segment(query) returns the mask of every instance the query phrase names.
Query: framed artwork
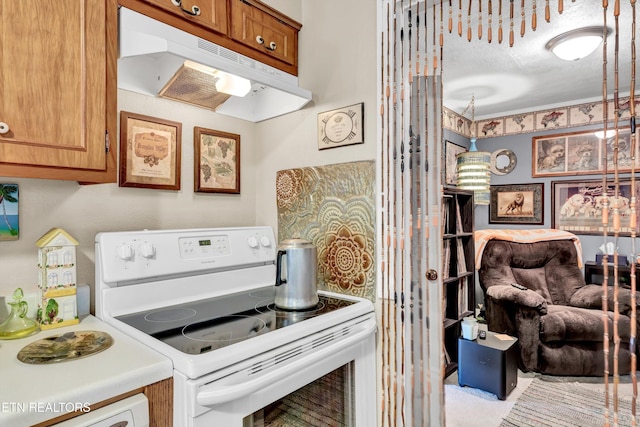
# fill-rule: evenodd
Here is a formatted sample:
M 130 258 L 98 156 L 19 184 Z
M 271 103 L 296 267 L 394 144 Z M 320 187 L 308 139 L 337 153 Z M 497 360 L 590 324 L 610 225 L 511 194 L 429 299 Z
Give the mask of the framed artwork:
M 601 139 L 594 134 L 595 130 L 590 131 L 574 132 L 563 134 L 550 135 L 532 138 L 532 177 L 565 176 L 600 174 L 604 173 L 605 157 L 608 171 L 613 172 L 614 148 L 615 138 Z M 629 128 L 619 129 L 618 144 L 618 166 L 620 172 L 627 172 L 631 171 L 632 153 L 631 134 Z M 640 150 L 636 155 L 636 168 L 640 167 Z
M 544 183 L 530 184 L 490 185 L 489 223 L 496 224 L 543 224 L 544 210 Z
M 621 181 L 619 185 L 619 195 L 617 203 L 615 199 L 615 187 L 612 181 L 605 186 L 601 180 L 584 180 L 582 181 L 552 181 L 552 220 L 551 227 L 571 232 L 575 234 L 600 235 L 605 231 L 602 223 L 603 209 L 603 196 L 607 195 L 609 199 L 609 222 L 608 233 L 613 234 L 613 229 L 611 225 L 613 221 L 613 208 L 617 205 L 620 215 L 620 227 L 619 234 L 623 236 L 629 236 L 631 232 L 630 223 L 630 212 L 629 201 L 631 197 L 631 184 L 630 180 Z M 640 187 L 636 187 L 636 197 L 640 196 Z
M 364 109 L 364 103 L 360 103 L 349 106 L 321 113 L 318 114 L 318 147 L 320 150 L 324 149 L 356 144 L 364 143 L 364 129 L 363 125 Z
M 19 239 L 19 231 L 18 194 L 18 184 L 0 184 L 0 210 L 2 218 L 0 221 L 0 241 L 13 241 Z
M 445 139 L 445 185 L 456 185 L 456 166 L 457 162 L 456 158 L 458 154 L 468 151 L 466 147 L 459 145 Z
M 240 135 L 198 127 L 194 127 L 194 176 L 195 180 L 194 187 L 194 192 L 213 193 L 223 193 L 240 194 Z
M 119 186 L 171 190 L 180 190 L 181 139 L 182 127 L 181 123 L 124 111 L 121 111 L 120 120 L 120 173 Z

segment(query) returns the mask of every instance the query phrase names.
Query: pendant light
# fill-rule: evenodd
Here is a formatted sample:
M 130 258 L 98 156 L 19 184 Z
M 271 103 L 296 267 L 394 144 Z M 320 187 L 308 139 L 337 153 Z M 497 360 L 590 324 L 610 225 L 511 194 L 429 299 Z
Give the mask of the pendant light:
M 474 202 L 478 205 L 488 205 L 490 200 L 490 169 L 491 153 L 488 152 L 478 151 L 476 144 L 475 98 L 473 95 L 469 104 L 462 113 L 463 116 L 471 108 L 471 124 L 470 129 L 471 133 L 470 146 L 469 151 L 458 154 L 456 161 L 457 183 L 457 187 L 474 191 Z

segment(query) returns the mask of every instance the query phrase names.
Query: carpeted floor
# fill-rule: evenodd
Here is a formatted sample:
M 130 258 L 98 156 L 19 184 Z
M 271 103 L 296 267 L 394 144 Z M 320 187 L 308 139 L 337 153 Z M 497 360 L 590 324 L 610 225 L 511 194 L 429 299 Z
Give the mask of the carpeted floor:
M 550 383 L 564 383 L 571 389 L 577 386 L 601 393 L 604 393 L 603 379 L 599 377 L 556 377 L 529 373 L 525 374 L 519 371 L 517 387 L 507 396 L 506 400 L 501 401 L 493 394 L 478 389 L 467 387 L 459 387 L 456 372 L 445 379 L 445 407 L 446 427 L 499 427 L 520 398 L 535 380 Z M 632 386 L 629 376 L 623 376 L 620 380 L 620 384 L 618 388 L 618 395 L 628 399 L 632 393 Z M 597 426 L 605 425 L 601 419 Z M 580 424 L 575 423 L 567 425 L 580 426 Z M 532 424 L 523 424 L 513 424 L 527 426 Z M 610 385 L 610 394 L 613 387 Z

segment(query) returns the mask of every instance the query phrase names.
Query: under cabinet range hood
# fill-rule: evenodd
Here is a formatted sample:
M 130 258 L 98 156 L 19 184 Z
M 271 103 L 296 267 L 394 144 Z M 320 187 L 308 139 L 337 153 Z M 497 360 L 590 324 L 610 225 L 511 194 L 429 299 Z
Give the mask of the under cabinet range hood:
M 311 92 L 298 86 L 297 77 L 252 59 L 121 6 L 119 13 L 119 37 L 118 88 L 143 94 L 171 99 L 210 109 L 222 114 L 254 122 L 262 121 L 298 110 L 311 101 Z

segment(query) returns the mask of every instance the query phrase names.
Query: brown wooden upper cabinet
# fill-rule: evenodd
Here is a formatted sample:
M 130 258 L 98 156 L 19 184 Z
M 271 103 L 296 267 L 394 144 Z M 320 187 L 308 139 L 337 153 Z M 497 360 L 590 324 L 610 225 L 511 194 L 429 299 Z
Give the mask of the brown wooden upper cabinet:
M 0 25 L 3 35 L 0 42 L 0 176 L 58 179 L 88 182 L 116 182 L 116 148 L 117 144 L 116 121 L 116 96 L 117 0 L 91 2 L 24 0 L 0 0 Z
M 290 65 L 297 67 L 297 38 L 301 25 L 280 14 L 262 3 L 245 0 L 230 0 L 231 8 L 231 20 L 230 37 L 260 52 L 264 53 Z
M 293 75 L 298 76 L 298 33 L 303 25 L 258 0 L 117 0 L 120 5 L 177 28 L 243 55 Z
M 164 10 L 212 30 L 225 35 L 228 33 L 227 18 L 227 0 L 143 0 Z

